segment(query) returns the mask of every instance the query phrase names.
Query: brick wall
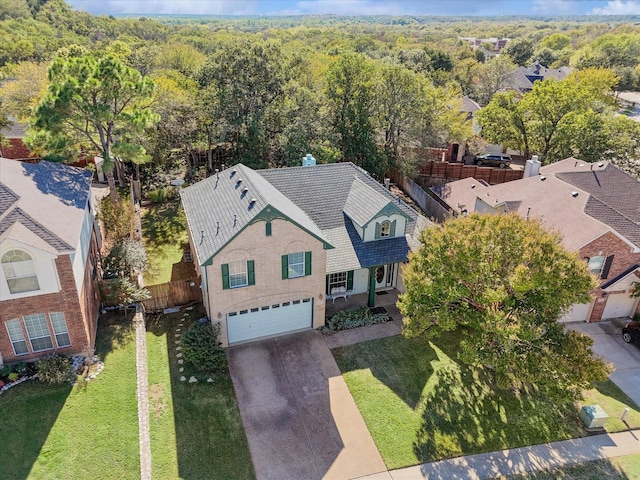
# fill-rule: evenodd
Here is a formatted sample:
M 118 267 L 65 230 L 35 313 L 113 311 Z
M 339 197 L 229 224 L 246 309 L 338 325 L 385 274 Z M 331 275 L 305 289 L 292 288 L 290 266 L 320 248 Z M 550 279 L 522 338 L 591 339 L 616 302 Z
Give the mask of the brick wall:
M 617 276 L 631 266 L 640 262 L 640 253 L 634 253 L 631 246 L 612 233 L 608 232 L 603 235 L 579 250 L 579 256 L 586 259 L 594 256 L 603 255 L 607 257 L 611 255 L 614 256 L 612 264 L 606 279 L 600 280 L 600 285 Z M 595 302 L 589 320 L 591 322 L 596 322 L 600 320 L 605 309 L 608 296 L 599 288 L 591 292 L 595 297 Z M 616 292 L 609 292 L 610 295 Z
M 86 282 L 87 277 L 91 275 L 91 261 L 87 262 L 87 267 L 85 273 L 85 287 L 80 298 L 76 289 L 70 255 L 60 255 L 55 262 L 62 291 L 52 294 L 40 295 L 2 301 L 0 305 L 0 350 L 6 363 L 29 360 L 56 352 L 67 354 L 74 353 L 81 350 L 88 344 L 93 345 L 95 338 L 95 327 L 97 320 L 97 294 L 94 281 Z M 26 330 L 24 334 L 31 352 L 27 355 L 15 356 L 4 324 L 8 319 L 21 318 L 26 315 L 40 313 L 48 314 L 52 312 L 63 312 L 64 314 L 72 346 L 32 354 Z M 55 340 L 49 321 L 48 323 L 52 340 L 55 346 Z M 95 247 L 95 239 L 93 240 L 91 252 Z

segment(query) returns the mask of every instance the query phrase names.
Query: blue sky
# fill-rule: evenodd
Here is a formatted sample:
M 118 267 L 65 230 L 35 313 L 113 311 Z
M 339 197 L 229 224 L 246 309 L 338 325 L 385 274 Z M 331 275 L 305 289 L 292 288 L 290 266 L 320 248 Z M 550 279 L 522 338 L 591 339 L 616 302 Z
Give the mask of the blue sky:
M 242 0 L 67 0 L 75 9 L 87 11 L 94 14 L 184 14 L 231 15 L 292 15 L 315 14 L 361 15 L 454 15 L 458 16 L 479 15 L 640 15 L 640 0 L 243 0 Z

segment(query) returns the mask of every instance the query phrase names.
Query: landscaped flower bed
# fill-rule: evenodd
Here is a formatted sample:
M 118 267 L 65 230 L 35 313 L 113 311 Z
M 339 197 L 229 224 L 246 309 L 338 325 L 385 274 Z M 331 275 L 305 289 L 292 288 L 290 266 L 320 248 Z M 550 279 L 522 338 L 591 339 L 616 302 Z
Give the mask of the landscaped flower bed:
M 360 307 L 354 310 L 343 310 L 333 315 L 327 319 L 324 326 L 320 327 L 320 332 L 327 335 L 330 335 L 339 331 L 351 329 L 369 325 L 384 323 L 390 320 L 389 314 L 385 311 L 381 313 L 374 313 L 367 307 Z

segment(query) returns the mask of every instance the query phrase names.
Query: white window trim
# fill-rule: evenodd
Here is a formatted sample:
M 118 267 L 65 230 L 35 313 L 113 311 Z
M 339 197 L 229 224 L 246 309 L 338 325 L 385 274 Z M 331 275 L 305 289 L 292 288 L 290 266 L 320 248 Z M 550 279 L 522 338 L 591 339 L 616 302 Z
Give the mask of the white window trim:
M 21 356 L 29 354 L 29 344 L 27 339 L 24 334 L 22 322 L 19 318 L 14 318 L 16 319 L 11 319 L 5 322 L 5 327 L 15 356 Z M 11 335 L 8 324 L 11 322 L 16 322 L 19 327 L 19 331 L 22 336 L 22 340 L 14 340 Z M 17 353 L 15 346 L 15 344 L 20 342 L 24 342 L 25 347 L 26 351 L 23 353 Z
M 589 258 L 587 262 L 587 267 L 590 273 L 592 273 L 600 277 L 603 271 L 606 260 L 606 255 L 596 255 Z M 593 267 L 591 265 L 593 260 L 597 260 L 598 262 L 594 262 Z M 599 261 L 601 258 L 601 262 Z
M 49 319 L 53 332 L 57 348 L 65 348 L 71 346 L 71 339 L 66 321 L 66 318 L 63 312 L 49 312 Z M 60 345 L 58 337 L 60 335 L 66 335 L 68 339 L 68 344 Z M 64 331 L 61 330 L 59 331 L 56 330 L 56 324 L 54 321 L 54 314 L 58 322 L 62 321 L 62 326 L 64 327 Z
M 23 320 L 29 341 L 31 345 L 31 349 L 34 353 L 51 350 L 55 349 L 48 323 L 46 314 L 42 313 L 37 313 L 24 316 Z M 32 337 L 29 331 L 27 324 L 27 317 L 37 317 L 41 315 L 44 320 L 44 325 L 46 328 L 46 335 L 34 336 Z M 34 340 L 44 339 L 42 338 L 49 338 L 51 344 L 50 348 L 35 349 L 33 343 Z
M 334 273 L 329 275 L 329 294 L 333 288 L 345 287 L 345 290 L 347 286 L 348 272 L 340 272 Z
M 391 230 L 391 222 L 388 220 L 384 220 L 380 225 L 380 238 L 385 238 L 390 236 Z
M 10 295 L 18 295 L 33 292 L 41 291 L 40 283 L 37 272 L 36 263 L 32 254 L 25 250 L 20 248 L 12 248 L 1 255 L 0 262 Z M 13 291 L 11 285 L 11 281 L 14 280 L 26 279 L 27 278 L 35 278 L 36 288 L 29 289 L 27 290 Z M 21 263 L 24 262 L 31 266 L 30 267 L 31 273 L 24 275 L 16 275 L 14 271 L 10 276 L 8 271 L 11 267 L 11 263 Z M 23 256 L 29 257 L 19 262 L 11 262 L 10 260 L 4 261 L 5 256 L 16 251 Z
M 237 288 L 241 287 L 248 286 L 248 270 L 246 261 L 235 261 L 233 262 L 229 262 L 228 266 L 229 270 L 229 288 Z M 243 278 L 243 283 L 234 284 L 234 280 L 242 280 Z
M 293 278 L 297 278 L 305 276 L 305 252 L 297 252 L 288 254 L 288 277 L 289 279 Z M 292 261 L 293 256 L 300 256 L 301 260 L 296 262 Z M 295 270 L 294 267 L 301 269 L 298 271 Z

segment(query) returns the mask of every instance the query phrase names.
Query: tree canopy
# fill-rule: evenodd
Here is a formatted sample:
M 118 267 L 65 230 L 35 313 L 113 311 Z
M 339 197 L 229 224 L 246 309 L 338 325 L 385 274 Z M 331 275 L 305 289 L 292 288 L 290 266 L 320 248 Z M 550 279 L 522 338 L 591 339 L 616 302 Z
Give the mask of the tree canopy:
M 606 364 L 592 356 L 590 337 L 565 330 L 556 320 L 575 303 L 583 303 L 589 300 L 589 291 L 597 285 L 582 260 L 562 247 L 559 235 L 547 232 L 538 220 L 523 218 L 515 214 L 493 215 L 472 214 L 468 217 L 449 220 L 443 226 L 426 229 L 421 236 L 421 248 L 411 255 L 409 265 L 404 271 L 405 293 L 399 298 L 399 307 L 404 317 L 404 331 L 407 336 L 436 335 L 462 328 L 467 332 L 458 356 L 466 363 L 485 367 L 492 372 L 499 386 L 518 390 L 533 387 L 557 398 L 577 398 L 590 382 L 604 380 L 608 372 Z
M 154 85 L 150 79 L 144 78 L 134 69 L 125 65 L 116 57 L 109 55 L 97 57 L 79 48 L 72 48 L 61 53 L 49 67 L 49 90 L 41 100 L 35 111 L 32 123 L 33 133 L 30 142 L 31 146 L 41 148 L 50 159 L 62 161 L 75 161 L 81 149 L 101 155 L 104 159 L 103 170 L 109 180 L 112 200 L 117 202 L 113 172 L 118 157 L 125 154 L 130 161 L 143 161 L 147 158 L 144 148 L 136 142 L 135 136 L 155 122 L 156 116 L 149 110 L 147 102 L 152 98 Z

